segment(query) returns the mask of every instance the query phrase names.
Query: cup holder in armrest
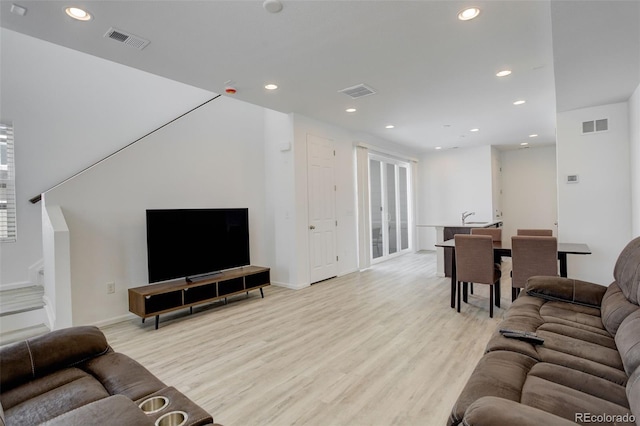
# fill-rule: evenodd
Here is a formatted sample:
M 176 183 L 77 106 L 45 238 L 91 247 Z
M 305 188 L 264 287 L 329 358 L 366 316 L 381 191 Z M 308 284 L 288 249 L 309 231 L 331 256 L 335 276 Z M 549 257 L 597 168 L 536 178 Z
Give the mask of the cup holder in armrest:
M 146 414 L 151 414 L 160 411 L 166 407 L 169 403 L 169 399 L 164 396 L 154 396 L 145 400 L 139 404 L 139 408 Z
M 187 413 L 183 411 L 173 411 L 165 414 L 158 418 L 155 423 L 155 426 L 181 426 L 185 424 L 188 419 Z

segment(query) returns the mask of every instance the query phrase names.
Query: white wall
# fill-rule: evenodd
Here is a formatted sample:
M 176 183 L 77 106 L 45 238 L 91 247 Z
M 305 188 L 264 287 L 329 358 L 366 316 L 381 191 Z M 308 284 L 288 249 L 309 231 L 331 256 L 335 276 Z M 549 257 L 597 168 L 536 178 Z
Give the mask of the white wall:
M 296 272 L 294 262 L 296 250 L 295 245 L 295 217 L 296 213 L 294 191 L 293 122 L 294 117 L 271 110 L 265 109 L 265 175 L 266 189 L 265 195 L 267 216 L 266 221 L 267 225 L 264 230 L 268 241 L 273 241 L 273 248 L 268 252 L 272 283 L 286 287 L 296 288 L 291 278 L 296 276 Z
M 593 252 L 588 256 L 570 256 L 568 263 L 569 276 L 607 285 L 612 282 L 614 264 L 621 250 L 631 240 L 631 193 L 629 104 L 625 102 L 559 113 L 557 117 L 558 205 L 558 236 L 560 240 L 587 243 Z M 597 134 L 581 135 L 581 122 L 602 118 L 609 118 L 609 131 Z M 566 175 L 579 175 L 579 184 L 565 184 Z
M 294 126 L 294 159 L 295 169 L 293 177 L 295 184 L 294 192 L 295 196 L 295 259 L 291 264 L 291 281 L 296 289 L 309 284 L 309 246 L 307 182 L 307 135 L 313 135 L 334 141 L 336 152 L 335 165 L 336 197 L 336 215 L 338 223 L 337 243 L 338 267 L 338 276 L 358 270 L 358 241 L 355 173 L 355 143 L 362 143 L 372 148 L 377 148 L 383 151 L 396 153 L 407 158 L 415 157 L 415 152 L 399 145 L 366 134 L 356 133 L 340 128 L 297 114 L 293 114 Z
M 269 251 L 273 243 L 266 240 L 268 233 L 265 178 L 264 109 L 228 98 L 219 98 L 153 134 L 63 185 L 46 193 L 46 204 L 60 205 L 70 229 L 73 324 L 98 323 L 126 315 L 128 311 L 127 288 L 148 284 L 146 253 L 145 210 L 157 208 L 200 208 L 249 207 L 251 257 L 253 264 L 269 266 Z M 116 294 L 106 294 L 106 282 L 116 282 Z
M 461 213 L 465 211 L 473 211 L 476 215 L 469 217 L 469 221 L 493 221 L 492 158 L 492 153 L 490 145 L 476 148 L 454 149 L 435 152 L 421 158 L 419 169 L 417 221 L 417 225 L 444 225 L 461 223 Z M 435 250 L 434 245 L 437 241 L 435 228 L 419 226 L 418 231 L 418 249 Z
M 147 133 L 212 97 L 212 93 L 127 67 L 2 28 L 0 32 L 0 121 L 12 121 L 15 128 L 15 147 L 18 239 L 16 243 L 1 243 L 0 248 L 0 286 L 29 283 L 29 268 L 42 260 L 41 205 L 31 204 L 28 200 Z
M 556 150 L 555 146 L 548 146 L 524 149 L 510 150 L 501 152 L 502 162 L 502 176 L 501 180 L 503 205 L 503 239 L 507 239 L 516 234 L 517 228 L 541 228 L 552 229 L 557 236 L 557 207 Z
M 640 236 L 640 85 L 629 100 L 630 145 L 631 188 L 632 198 L 632 236 L 636 237 Z

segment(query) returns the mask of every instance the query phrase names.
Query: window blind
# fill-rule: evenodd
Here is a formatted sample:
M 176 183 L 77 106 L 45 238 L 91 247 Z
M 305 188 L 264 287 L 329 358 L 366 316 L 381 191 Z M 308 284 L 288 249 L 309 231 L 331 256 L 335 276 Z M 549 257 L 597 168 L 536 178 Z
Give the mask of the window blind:
M 13 126 L 9 124 L 0 123 L 0 242 L 15 242 L 17 237 L 16 216 L 15 174 L 14 153 L 14 143 Z

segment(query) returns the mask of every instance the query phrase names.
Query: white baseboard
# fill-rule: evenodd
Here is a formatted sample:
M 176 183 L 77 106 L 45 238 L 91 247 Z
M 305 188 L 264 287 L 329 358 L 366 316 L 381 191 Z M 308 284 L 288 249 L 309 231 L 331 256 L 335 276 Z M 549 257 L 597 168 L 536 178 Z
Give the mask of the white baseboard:
M 357 268 L 352 268 L 354 269 L 344 271 L 339 273 L 338 276 L 339 277 L 341 277 L 352 273 L 359 272 L 359 269 Z
M 272 280 L 271 284 L 275 286 L 282 287 L 294 290 L 299 290 L 310 286 L 310 284 L 294 284 L 279 282 L 273 282 Z
M 130 313 L 126 314 L 104 320 L 99 321 L 91 324 L 99 328 L 104 327 L 122 322 L 132 320 L 137 318 L 140 319 L 137 315 Z

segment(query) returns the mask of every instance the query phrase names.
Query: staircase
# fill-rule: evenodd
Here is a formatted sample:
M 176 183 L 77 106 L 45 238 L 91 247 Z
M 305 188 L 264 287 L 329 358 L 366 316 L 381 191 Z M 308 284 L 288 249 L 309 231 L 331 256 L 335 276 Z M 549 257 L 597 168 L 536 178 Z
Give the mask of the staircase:
M 40 285 L 31 285 L 18 288 L 0 291 L 0 346 L 19 341 L 43 334 L 49 331 L 47 324 L 48 320 L 44 307 L 44 287 Z

